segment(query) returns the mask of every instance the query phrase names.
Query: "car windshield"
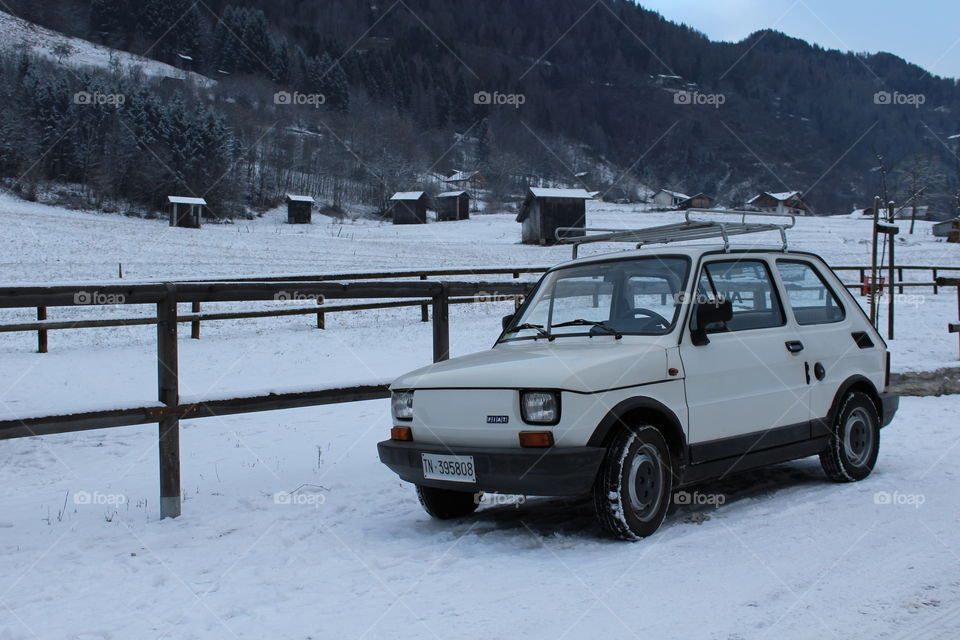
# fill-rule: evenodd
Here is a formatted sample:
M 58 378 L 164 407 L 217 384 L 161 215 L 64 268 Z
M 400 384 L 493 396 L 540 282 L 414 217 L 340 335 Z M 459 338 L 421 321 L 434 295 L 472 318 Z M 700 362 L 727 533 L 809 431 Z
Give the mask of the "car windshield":
M 548 273 L 521 314 L 514 318 L 501 340 L 548 339 L 574 335 L 662 335 L 670 332 L 675 324 L 691 262 L 686 257 L 648 257 L 592 263 L 562 268 Z

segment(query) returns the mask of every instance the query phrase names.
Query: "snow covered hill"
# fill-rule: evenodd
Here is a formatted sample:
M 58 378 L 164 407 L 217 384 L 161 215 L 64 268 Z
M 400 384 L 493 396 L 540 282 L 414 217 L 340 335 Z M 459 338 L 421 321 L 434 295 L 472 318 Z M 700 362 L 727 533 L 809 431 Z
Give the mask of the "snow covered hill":
M 0 50 L 14 51 L 24 49 L 52 60 L 56 60 L 66 65 L 82 67 L 110 68 L 115 66 L 123 69 L 140 68 L 147 76 L 190 79 L 201 86 L 212 86 L 215 81 L 196 73 L 184 71 L 158 61 L 65 35 L 14 16 L 4 11 L 0 11 Z

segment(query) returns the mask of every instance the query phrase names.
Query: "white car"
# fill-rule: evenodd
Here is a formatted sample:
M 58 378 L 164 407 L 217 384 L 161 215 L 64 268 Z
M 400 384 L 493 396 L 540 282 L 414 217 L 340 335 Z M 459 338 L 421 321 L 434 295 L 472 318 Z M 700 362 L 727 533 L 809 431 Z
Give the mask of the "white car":
M 818 455 L 828 478 L 838 482 L 858 481 L 869 475 L 877 460 L 881 427 L 889 424 L 898 406 L 898 397 L 886 392 L 890 359 L 884 341 L 831 269 L 817 255 L 783 249 L 686 246 L 636 250 L 574 260 L 549 269 L 517 313 L 504 319 L 504 330 L 491 350 L 430 365 L 400 377 L 392 386 L 392 439 L 378 444 L 380 460 L 416 488 L 421 504 L 432 517 L 451 518 L 473 513 L 483 492 L 560 496 L 592 493 L 599 521 L 615 537 L 638 540 L 660 527 L 675 489 L 763 465 Z

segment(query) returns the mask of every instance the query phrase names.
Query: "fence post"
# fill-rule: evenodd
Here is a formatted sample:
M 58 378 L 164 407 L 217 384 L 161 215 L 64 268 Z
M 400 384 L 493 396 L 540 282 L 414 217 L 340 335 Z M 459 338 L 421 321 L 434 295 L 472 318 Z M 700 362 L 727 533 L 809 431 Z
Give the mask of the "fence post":
M 318 311 L 317 316 L 317 329 L 325 329 L 325 315 L 323 311 Z M 318 306 L 324 304 L 324 297 L 318 297 L 317 302 Z
M 938 294 L 938 287 L 937 282 L 938 272 L 937 268 L 932 270 L 933 274 L 933 279 L 934 283 L 933 288 L 933 294 L 936 295 Z
M 904 272 L 903 268 L 898 268 L 898 278 L 900 282 L 899 291 L 900 295 L 904 293 L 904 288 L 903 284 L 904 278 Z
M 48 353 L 48 334 L 47 330 L 42 329 L 38 331 L 38 353 Z M 37 307 L 37 320 L 42 321 L 47 319 L 47 307 Z
M 428 306 L 426 303 L 421 306 L 421 322 L 429 322 Z M 427 280 L 427 275 L 421 275 L 419 279 L 423 281 Z
M 889 257 L 888 268 L 889 288 L 888 311 L 888 339 L 893 340 L 894 336 L 895 306 L 895 291 L 894 286 L 895 264 L 895 251 L 896 229 L 893 229 L 892 233 L 888 233 L 889 243 Z M 892 200 L 888 204 L 888 210 L 889 224 L 894 224 L 895 218 L 894 204 Z
M 441 290 L 438 294 L 433 296 L 433 357 L 435 363 L 449 359 L 449 304 L 447 292 L 447 287 L 445 283 L 440 283 Z
M 158 368 L 158 400 L 169 407 L 179 405 L 177 322 L 177 305 L 175 285 L 167 284 L 167 296 L 157 304 Z M 179 416 L 168 416 L 159 421 L 158 441 L 159 449 L 160 499 L 160 518 L 177 518 L 181 513 L 180 462 L 179 445 Z
M 194 320 L 191 324 L 191 339 L 200 339 L 200 320 Z M 191 302 L 191 312 L 198 315 L 201 311 L 201 302 Z

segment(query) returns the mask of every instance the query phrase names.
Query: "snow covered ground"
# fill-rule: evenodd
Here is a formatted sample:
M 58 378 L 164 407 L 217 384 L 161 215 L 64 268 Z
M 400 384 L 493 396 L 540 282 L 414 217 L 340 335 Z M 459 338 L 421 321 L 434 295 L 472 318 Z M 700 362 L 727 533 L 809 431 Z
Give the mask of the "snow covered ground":
M 595 526 L 587 502 L 543 499 L 484 506 L 476 516 L 454 524 L 429 521 L 410 489 L 378 462 L 374 445 L 389 429 L 387 401 L 185 421 L 182 433 L 184 516 L 175 521 L 157 521 L 156 428 L 149 426 L 0 442 L 0 638 L 117 638 L 700 637 L 955 637 L 960 631 L 960 503 L 952 461 L 960 439 L 955 428 L 960 397 L 906 398 L 893 425 L 884 431 L 879 468 L 866 482 L 844 486 L 827 484 L 813 458 L 697 487 L 700 504 L 675 506 L 658 535 L 637 545 L 606 541 Z M 468 221 L 405 228 L 360 221 L 341 225 L 318 215 L 310 227 L 284 225 L 280 209 L 250 223 L 171 230 L 165 223 L 54 208 L 0 196 L 0 265 L 4 282 L 115 282 L 119 262 L 129 280 L 445 267 L 547 265 L 569 258 L 569 249 L 519 246 L 519 226 L 509 214 L 478 216 Z M 430 360 L 430 325 L 420 322 L 417 308 L 327 316 L 328 331 L 315 330 L 312 317 L 205 323 L 201 341 L 181 340 L 182 392 L 200 397 L 390 378 Z M 32 333 L 0 336 L 0 412 L 4 417 L 137 404 L 155 400 L 154 328 L 51 331 L 51 353 L 37 355 Z M 956 293 L 924 290 L 897 315 L 898 339 L 892 342 L 895 370 L 956 365 L 956 340 L 944 328 L 956 315 Z M 822 253 L 833 264 L 867 264 L 869 223 L 838 218 L 799 221 L 790 245 Z M 451 319 L 453 356 L 489 347 L 510 303 L 454 306 Z M 960 266 L 957 246 L 934 241 L 926 222 L 897 246 L 898 262 Z M 589 202 L 590 225 L 622 227 L 668 222 L 674 215 L 639 213 L 632 207 Z M 50 318 L 90 317 L 94 309 L 51 309 Z M 27 311 L 4 311 L 0 322 L 32 319 Z M 95 314 L 149 314 L 149 308 L 116 308 Z

